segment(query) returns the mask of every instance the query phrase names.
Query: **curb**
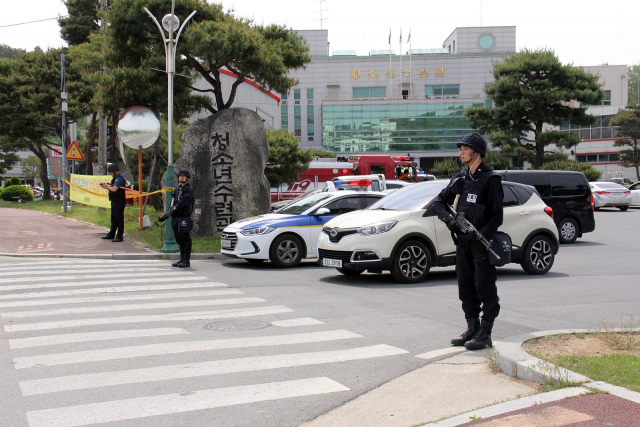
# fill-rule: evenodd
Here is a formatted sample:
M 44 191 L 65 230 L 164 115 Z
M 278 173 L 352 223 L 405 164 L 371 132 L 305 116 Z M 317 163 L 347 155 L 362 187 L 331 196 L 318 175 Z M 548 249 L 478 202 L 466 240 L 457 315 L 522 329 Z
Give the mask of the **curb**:
M 54 258 L 85 259 L 125 260 L 176 260 L 180 258 L 180 253 L 163 253 L 150 251 L 150 253 L 127 253 L 105 254 L 40 254 L 0 253 L 1 256 L 20 258 Z M 191 260 L 203 260 L 220 259 L 221 255 L 217 253 L 198 253 L 196 254 L 191 254 Z
M 486 418 L 530 407 L 536 405 L 578 396 L 599 390 L 636 403 L 640 403 L 640 393 L 629 390 L 625 388 L 600 381 L 595 381 L 585 376 L 555 365 L 537 358 L 524 351 L 521 345 L 526 341 L 541 336 L 592 332 L 587 329 L 574 329 L 570 330 L 561 330 L 541 331 L 513 336 L 493 343 L 493 354 L 499 367 L 505 374 L 515 376 L 521 379 L 539 383 L 560 378 L 565 381 L 581 383 L 578 387 L 569 387 L 545 393 L 537 394 L 471 411 L 437 422 L 424 424 L 419 427 L 453 427 L 468 423 L 476 418 Z M 445 353 L 446 349 L 430 353 Z M 620 328 L 613 328 L 613 331 L 624 331 Z M 633 328 L 632 331 L 640 331 L 640 328 Z M 487 353 L 491 354 L 488 348 Z

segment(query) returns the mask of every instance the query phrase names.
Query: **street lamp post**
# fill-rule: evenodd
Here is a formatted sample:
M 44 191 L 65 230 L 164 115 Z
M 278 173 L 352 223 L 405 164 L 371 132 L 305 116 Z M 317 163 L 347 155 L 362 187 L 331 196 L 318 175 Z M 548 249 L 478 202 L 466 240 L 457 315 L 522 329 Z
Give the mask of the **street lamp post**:
M 179 19 L 174 15 L 175 4 L 175 0 L 172 0 L 171 13 L 164 16 L 162 20 L 162 27 L 160 25 L 157 20 L 146 7 L 144 9 L 157 26 L 160 31 L 165 49 L 166 59 L 166 71 L 168 78 L 168 113 L 167 117 L 168 125 L 168 164 L 166 174 L 166 187 L 174 187 L 175 183 L 175 179 L 173 161 L 173 79 L 175 72 L 175 57 L 177 45 L 180 35 L 187 22 L 195 15 L 196 11 L 193 11 L 180 26 Z M 180 249 L 176 244 L 171 222 L 167 220 L 166 229 L 166 236 L 162 252 L 176 252 Z M 170 204 L 169 197 L 165 197 L 165 208 L 169 210 Z M 175 41 L 173 37 L 174 29 L 178 29 Z M 168 40 L 162 28 L 163 26 L 168 32 Z

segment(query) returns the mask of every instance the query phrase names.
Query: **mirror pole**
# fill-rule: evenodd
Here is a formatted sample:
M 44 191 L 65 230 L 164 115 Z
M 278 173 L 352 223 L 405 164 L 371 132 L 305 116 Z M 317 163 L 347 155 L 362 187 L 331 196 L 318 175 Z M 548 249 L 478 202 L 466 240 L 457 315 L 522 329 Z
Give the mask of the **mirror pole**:
M 143 198 L 141 195 L 143 193 L 142 162 L 142 146 L 139 146 L 138 153 L 138 166 L 139 184 L 138 189 L 140 194 L 138 198 L 139 214 L 139 230 L 141 231 L 143 228 L 143 210 L 142 212 L 143 204 Z

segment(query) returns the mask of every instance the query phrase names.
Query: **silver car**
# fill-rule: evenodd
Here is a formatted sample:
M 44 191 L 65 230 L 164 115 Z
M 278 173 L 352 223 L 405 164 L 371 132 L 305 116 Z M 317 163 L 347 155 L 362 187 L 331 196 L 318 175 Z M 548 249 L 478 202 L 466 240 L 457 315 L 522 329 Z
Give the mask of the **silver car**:
M 594 200 L 594 207 L 596 210 L 602 207 L 616 207 L 625 212 L 629 207 L 631 203 L 631 191 L 619 184 L 611 182 L 591 182 L 590 185 Z
M 640 206 L 640 182 L 635 182 L 637 183 L 632 184 L 628 189 L 631 193 L 631 206 Z

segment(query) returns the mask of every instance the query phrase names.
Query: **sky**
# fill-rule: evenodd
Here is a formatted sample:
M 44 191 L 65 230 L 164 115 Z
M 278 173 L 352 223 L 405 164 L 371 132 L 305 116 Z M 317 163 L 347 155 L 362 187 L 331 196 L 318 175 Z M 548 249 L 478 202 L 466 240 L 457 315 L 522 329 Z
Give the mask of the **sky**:
M 640 64 L 640 1 L 636 0 L 438 0 L 410 0 L 390 1 L 368 0 L 220 0 L 225 9 L 233 9 L 236 15 L 252 19 L 259 24 L 276 23 L 300 30 L 325 28 L 329 30 L 330 50 L 356 50 L 358 55 L 368 55 L 369 50 L 388 49 L 389 28 L 392 34 L 392 49 L 399 53 L 399 33 L 401 27 L 405 41 L 411 28 L 412 48 L 438 48 L 456 27 L 487 26 L 516 26 L 517 49 L 552 48 L 564 64 L 585 65 L 601 65 Z M 4 1 L 3 12 L 0 16 L 0 44 L 31 50 L 36 46 L 56 48 L 65 44 L 59 37 L 58 21 L 52 20 L 24 25 L 4 27 L 8 25 L 50 18 L 66 14 L 66 8 L 61 0 L 21 0 L 17 2 Z

